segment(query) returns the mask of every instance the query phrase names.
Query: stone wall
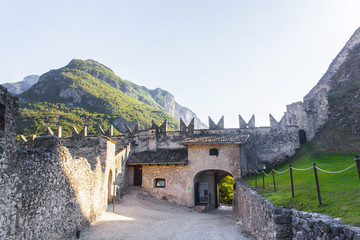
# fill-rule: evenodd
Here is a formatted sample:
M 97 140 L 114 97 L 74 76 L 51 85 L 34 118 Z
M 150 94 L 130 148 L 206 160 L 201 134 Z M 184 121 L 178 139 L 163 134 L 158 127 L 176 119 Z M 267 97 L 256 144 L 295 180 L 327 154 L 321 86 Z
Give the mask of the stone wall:
M 107 139 L 100 136 L 96 136 L 94 137 L 86 137 L 74 139 L 72 138 L 60 138 L 61 143 L 68 149 L 71 154 L 73 158 L 79 158 L 81 157 L 86 159 L 89 163 L 92 169 L 94 169 L 99 159 L 103 165 L 106 163 L 107 157 Z
M 157 133 L 154 129 L 150 129 L 148 130 L 144 130 L 140 131 L 133 136 L 132 137 L 132 138 L 135 142 L 136 146 L 135 151 L 137 153 L 147 151 L 155 151 L 158 149 L 178 149 L 185 148 L 185 147 L 182 143 L 186 137 L 186 135 L 184 135 L 178 132 L 171 132 Z
M 324 88 L 323 90 L 320 90 L 313 95 L 310 94 L 304 97 L 304 102 L 298 102 L 287 105 L 287 113 L 295 116 L 297 125 L 299 126 L 299 130 L 304 130 L 306 133 L 307 141 L 311 141 L 322 127 L 324 126 L 328 119 L 329 112 L 328 105 L 328 98 L 327 93 Z
M 115 142 L 103 136 L 90 137 L 84 141 L 94 147 L 94 153 L 87 152 L 87 145 L 81 145 L 81 141 L 72 139 L 59 139 L 55 136 L 51 135 L 36 138 L 24 143 L 15 151 L 16 145 L 7 145 L 14 143 L 13 136 L 0 138 L 1 146 L 9 146 L 13 154 L 5 154 L 1 166 L 1 177 L 3 185 L 1 189 L 0 222 L 0 239 L 73 239 L 93 221 L 97 219 L 107 208 L 108 202 L 112 200 L 113 183 L 116 177 L 122 179 L 122 171 L 131 151 L 129 146 L 115 156 Z M 77 156 L 73 157 L 69 149 L 63 146 L 62 142 L 66 143 Z M 89 158 L 90 162 L 85 158 L 80 156 L 81 153 Z
M 58 140 L 55 136 L 46 136 L 48 137 L 36 138 L 31 149 L 21 148 L 15 153 L 16 159 L 9 160 L 7 167 L 1 169 L 1 176 L 7 179 L 4 185 L 1 189 L 5 192 L 1 195 L 2 199 L 1 206 L 0 237 L 2 239 L 74 239 L 78 231 L 80 231 L 89 224 L 88 220 L 83 214 L 75 193 L 69 180 L 63 173 L 62 162 L 70 160 L 69 156 Z
M 15 140 L 15 118 L 17 114 L 17 99 L 13 97 L 0 86 L 0 108 L 1 112 L 0 147 L 0 239 L 73 239 L 78 238 L 82 230 L 88 226 L 90 222 L 95 220 L 106 210 L 116 176 L 121 178 L 126 161 L 132 152 L 129 145 L 115 156 L 115 141 L 105 136 L 88 137 L 78 134 L 72 138 L 59 140 L 56 136 L 52 135 L 37 137 L 28 141 L 23 137 L 18 145 Z
M 13 97 L 7 90 L 7 89 L 0 85 L 0 134 L 4 133 L 15 134 L 15 118 L 17 117 L 18 113 L 18 99 L 17 97 Z
M 241 133 L 249 133 L 250 137 L 246 144 L 245 153 L 247 157 L 248 161 L 247 165 L 241 167 L 252 169 L 261 169 L 265 166 L 266 167 L 270 167 L 278 164 L 282 162 L 289 157 L 295 154 L 296 150 L 300 148 L 298 128 L 297 126 L 287 126 L 283 127 L 264 127 L 252 129 L 241 129 Z
M 288 224 L 291 218 L 291 215 L 287 216 L 287 212 L 286 212 L 284 220 L 277 216 L 282 216 L 282 209 L 278 209 L 274 207 L 272 203 L 263 198 L 237 180 L 236 183 L 236 188 L 234 192 L 233 207 L 233 213 L 239 220 L 247 231 L 257 238 L 262 239 L 278 239 L 278 236 L 282 235 L 282 238 L 290 237 L 290 227 Z
M 286 208 L 276 207 L 271 203 L 246 186 L 237 178 L 235 193 L 233 203 L 233 214 L 252 235 L 260 239 L 292 239 L 296 240 L 311 239 L 333 239 L 340 240 L 338 239 L 360 240 L 360 228 L 353 227 L 342 224 L 330 217 L 322 214 L 304 212 Z
M 115 158 L 115 164 L 116 168 L 115 169 L 115 184 L 120 188 L 117 188 L 116 193 L 116 199 L 120 199 L 124 196 L 125 192 L 130 184 L 128 176 L 129 175 L 127 166 L 126 165 L 127 160 L 131 157 L 134 152 L 134 147 L 130 144 L 128 144 L 121 150 L 116 153 Z

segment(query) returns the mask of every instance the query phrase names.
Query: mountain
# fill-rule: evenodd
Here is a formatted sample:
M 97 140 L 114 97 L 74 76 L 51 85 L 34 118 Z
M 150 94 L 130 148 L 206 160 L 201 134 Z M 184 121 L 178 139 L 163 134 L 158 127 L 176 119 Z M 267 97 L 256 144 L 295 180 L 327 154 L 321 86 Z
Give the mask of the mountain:
M 297 124 L 308 134 L 308 141 L 314 138 L 314 142 L 320 150 L 335 153 L 356 153 L 360 152 L 360 147 L 359 143 L 360 139 L 360 28 L 358 28 L 350 38 L 343 48 L 331 63 L 327 71 L 316 85 L 304 98 L 303 102 L 295 103 L 287 106 L 288 114 L 296 116 Z
M 166 91 L 159 89 L 151 90 L 122 79 L 114 74 L 112 70 L 105 66 L 93 60 L 86 60 L 86 61 L 74 59 L 66 66 L 56 70 L 52 70 L 40 76 L 39 81 L 35 84 L 27 91 L 19 95 L 20 99 L 20 115 L 18 123 L 18 133 L 29 135 L 33 133 L 40 134 L 46 132 L 46 125 L 55 128 L 61 125 L 66 132 L 70 133 L 72 124 L 81 129 L 84 125 L 88 125 L 88 131 L 93 134 L 97 132 L 97 123 L 107 129 L 111 123 L 114 127 L 121 132 L 126 132 L 125 124 L 128 124 L 133 129 L 138 122 L 142 127 L 147 128 L 151 126 L 151 120 L 154 120 L 156 124 L 161 125 L 167 118 L 170 129 L 177 129 L 179 126 L 178 119 L 174 119 L 166 110 L 179 106 L 187 113 L 193 113 L 189 110 L 180 106 L 174 101 L 174 97 Z
M 9 92 L 15 95 L 21 94 L 22 93 L 26 91 L 32 86 L 39 80 L 39 76 L 37 75 L 30 75 L 28 76 L 27 76 L 21 81 L 13 83 L 6 83 L 2 84 L 3 86 L 7 88 Z
M 360 150 L 360 66 L 360 27 L 353 36 L 358 40 L 347 54 L 344 60 L 329 80 L 330 86 L 328 94 L 328 106 L 329 112 L 328 117 L 328 121 L 324 128 L 320 132 L 317 141 L 322 143 L 323 147 L 328 151 L 359 154 Z
M 209 127 L 199 119 L 194 112 L 187 108 L 182 106 L 176 102 L 174 96 L 170 93 L 168 91 L 157 88 L 153 90 L 150 90 L 143 86 L 139 86 L 133 83 L 128 82 L 132 88 L 138 91 L 130 93 L 126 91 L 124 93 L 130 96 L 133 96 L 146 103 L 148 103 L 140 94 L 144 92 L 150 94 L 151 98 L 156 102 L 156 106 L 160 109 L 168 113 L 176 119 L 182 118 L 186 124 L 189 124 L 194 117 L 195 121 L 195 128 L 200 129 L 205 129 Z
M 93 60 L 81 61 L 83 60 L 72 60 L 68 66 L 77 68 L 87 72 L 94 77 L 106 82 L 116 89 L 118 89 L 128 96 L 136 98 L 140 101 L 150 105 L 168 113 L 172 116 L 178 121 L 181 117 L 187 125 L 193 119 L 191 118 L 195 118 L 195 128 L 203 129 L 208 127 L 188 108 L 182 106 L 176 102 L 174 96 L 167 91 L 162 89 L 158 88 L 151 90 L 143 86 L 138 85 L 129 81 L 124 80 L 114 74 L 112 70 L 101 64 Z M 99 69 L 103 69 L 100 72 Z

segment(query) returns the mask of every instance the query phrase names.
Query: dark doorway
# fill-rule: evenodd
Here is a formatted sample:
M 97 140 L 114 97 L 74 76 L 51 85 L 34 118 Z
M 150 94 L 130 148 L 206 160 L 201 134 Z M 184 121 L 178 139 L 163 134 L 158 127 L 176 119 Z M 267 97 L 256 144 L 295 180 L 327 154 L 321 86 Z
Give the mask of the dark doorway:
M 139 166 L 135 166 L 134 169 L 134 186 L 141 186 L 142 184 L 142 165 L 137 165 Z
M 303 130 L 299 130 L 299 138 L 300 144 L 302 144 L 307 142 L 306 132 Z
M 6 120 L 5 116 L 6 110 L 6 106 L 4 104 L 0 104 L 0 130 L 5 130 L 5 124 Z
M 194 188 L 195 203 L 195 205 L 199 205 L 199 183 L 195 183 Z

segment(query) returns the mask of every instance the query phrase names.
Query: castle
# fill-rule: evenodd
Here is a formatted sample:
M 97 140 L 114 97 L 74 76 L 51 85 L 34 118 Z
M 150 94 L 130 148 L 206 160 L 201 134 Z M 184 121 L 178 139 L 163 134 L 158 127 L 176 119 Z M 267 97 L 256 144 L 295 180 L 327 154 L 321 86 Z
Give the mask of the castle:
M 61 128 L 55 133 L 50 128 L 47 136 L 35 137 L 28 140 L 22 136 L 16 144 L 14 126 L 18 107 L 16 98 L 11 96 L 6 89 L 0 86 L 1 95 L 0 146 L 1 179 L 0 200 L 0 238 L 14 239 L 19 238 L 72 238 L 91 222 L 97 219 L 101 213 L 107 209 L 107 205 L 113 197 L 120 198 L 129 186 L 139 186 L 151 196 L 188 207 L 203 205 L 215 209 L 218 205 L 218 182 L 228 174 L 238 179 L 246 170 L 256 170 L 275 165 L 293 155 L 300 146 L 301 130 L 296 124 L 296 115 L 286 113 L 278 123 L 270 114 L 270 127 L 255 127 L 254 115 L 247 123 L 239 115 L 239 128 L 225 129 L 223 116 L 216 125 L 209 116 L 209 129 L 195 129 L 194 119 L 188 126 L 180 118 L 180 131 L 168 131 L 166 120 L 160 127 L 153 123 L 151 129 L 141 130 L 139 125 L 132 129 L 128 128 L 124 136 L 114 136 L 112 127 L 105 132 L 100 126 L 96 136 L 88 136 L 86 126 L 79 132 L 74 127 L 71 138 L 63 138 Z

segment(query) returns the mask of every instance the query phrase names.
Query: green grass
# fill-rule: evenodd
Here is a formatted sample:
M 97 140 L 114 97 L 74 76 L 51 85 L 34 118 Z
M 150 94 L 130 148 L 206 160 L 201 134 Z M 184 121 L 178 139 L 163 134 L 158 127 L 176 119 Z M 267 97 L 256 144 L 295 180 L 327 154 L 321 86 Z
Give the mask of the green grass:
M 322 201 L 322 206 L 319 207 L 314 173 L 313 169 L 305 171 L 297 171 L 293 170 L 294 188 L 295 196 L 293 199 L 291 192 L 290 172 L 288 171 L 282 174 L 275 173 L 276 188 L 278 192 L 274 192 L 272 175 L 265 177 L 265 189 L 262 189 L 262 175 L 257 175 L 257 191 L 259 193 L 277 206 L 282 206 L 310 212 L 317 212 L 341 218 L 343 223 L 356 226 L 360 226 L 360 182 L 356 166 L 351 169 L 342 173 L 332 174 L 322 172 L 318 170 L 318 175 Z M 291 163 L 294 168 L 307 168 L 313 166 L 314 161 L 319 168 L 330 171 L 337 171 L 345 169 L 355 163 L 354 159 L 354 155 L 339 154 L 321 153 L 312 152 L 312 143 L 308 143 L 303 146 L 301 151 L 288 161 L 275 168 L 276 171 L 283 171 L 287 169 Z M 254 175 L 251 184 L 248 178 L 246 183 L 255 188 Z M 269 169 L 264 171 L 269 174 Z

